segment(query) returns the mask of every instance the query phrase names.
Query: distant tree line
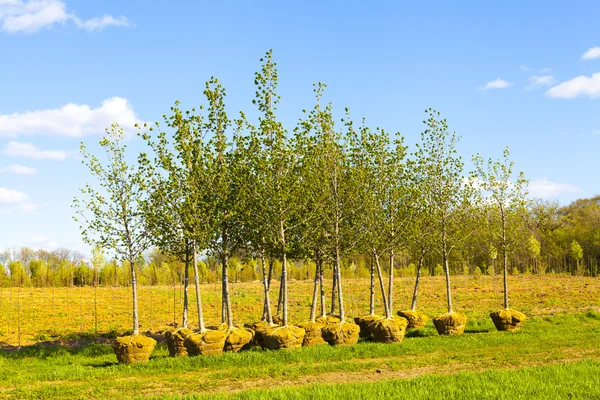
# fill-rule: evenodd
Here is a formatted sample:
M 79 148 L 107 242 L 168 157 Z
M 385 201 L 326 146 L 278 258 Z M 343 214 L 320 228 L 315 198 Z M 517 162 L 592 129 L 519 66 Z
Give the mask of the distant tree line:
M 515 251 L 510 258 L 510 272 L 515 274 L 559 273 L 572 275 L 597 276 L 600 272 L 600 195 L 592 198 L 576 200 L 564 207 L 554 201 L 536 201 L 529 207 L 528 218 L 522 225 Z M 24 248 L 0 250 L 0 285 L 4 287 L 20 285 L 34 287 L 69 287 L 95 284 L 92 261 L 82 253 L 70 249 L 39 250 Z M 483 225 L 451 255 L 450 268 L 453 274 L 493 274 L 500 273 L 497 248 L 489 245 Z M 159 249 L 153 249 L 142 257 L 137 265 L 141 285 L 168 285 L 177 284 L 183 280 L 183 263 L 160 253 Z M 230 261 L 229 269 L 233 281 L 243 282 L 261 280 L 260 262 L 240 250 Z M 126 286 L 130 284 L 129 266 L 108 258 L 99 266 L 98 281 L 101 286 Z M 358 254 L 342 260 L 343 271 L 347 277 L 366 277 L 370 276 L 369 257 Z M 401 250 L 395 259 L 396 276 L 414 276 L 419 255 Z M 206 257 L 199 263 L 201 282 L 212 283 L 220 280 L 219 260 L 212 257 Z M 290 265 L 290 277 L 297 280 L 312 279 L 313 261 L 297 260 Z M 441 258 L 432 252 L 424 260 L 424 271 L 426 275 L 442 275 Z M 276 274 L 281 272 L 280 262 L 276 261 L 273 266 Z

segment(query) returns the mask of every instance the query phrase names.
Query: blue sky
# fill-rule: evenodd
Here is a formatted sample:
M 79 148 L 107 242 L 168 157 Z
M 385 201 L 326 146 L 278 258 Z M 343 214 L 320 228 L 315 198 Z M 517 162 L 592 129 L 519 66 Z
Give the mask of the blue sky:
M 137 121 L 157 121 L 178 98 L 186 108 L 201 104 L 204 82 L 214 75 L 227 87 L 229 113 L 243 110 L 253 117 L 253 75 L 264 52 L 272 48 L 280 70 L 281 117 L 291 130 L 304 108 L 313 107 L 312 83 L 323 80 L 328 86 L 326 97 L 338 113 L 348 106 L 356 119 L 365 117 L 369 125 L 402 132 L 410 145 L 418 140 L 426 107 L 439 109 L 462 138 L 458 149 L 467 162 L 475 152 L 497 159 L 508 144 L 517 167 L 531 180 L 530 192 L 535 196 L 566 202 L 600 193 L 597 162 L 600 139 L 600 2 L 519 1 L 405 2 L 312 1 L 234 1 L 0 0 L 0 248 L 24 246 L 51 248 L 68 247 L 87 252 L 72 216 L 71 201 L 90 178 L 77 153 L 82 140 L 92 149 L 105 128 L 115 119 L 128 129 Z M 140 139 L 132 139 L 129 147 L 134 155 L 141 148 Z

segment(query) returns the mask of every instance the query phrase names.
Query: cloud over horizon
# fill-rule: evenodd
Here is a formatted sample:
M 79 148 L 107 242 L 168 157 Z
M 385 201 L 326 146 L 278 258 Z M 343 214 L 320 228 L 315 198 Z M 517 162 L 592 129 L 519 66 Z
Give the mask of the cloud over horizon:
M 582 55 L 581 60 L 587 60 L 600 59 L 600 47 L 594 47 L 589 49 Z
M 484 86 L 480 87 L 480 89 L 485 91 L 493 89 L 502 89 L 507 88 L 512 85 L 512 82 L 509 82 L 504 80 L 499 77 L 499 78 L 496 79 L 492 81 L 487 82 Z
M 56 150 L 42 150 L 31 143 L 23 143 L 14 141 L 10 141 L 6 146 L 2 154 L 13 157 L 21 157 L 37 159 L 44 159 L 49 160 L 62 161 L 67 158 L 67 152 Z
M 600 97 L 600 72 L 597 72 L 588 77 L 589 76 L 581 75 L 570 80 L 563 82 L 558 85 L 551 88 L 546 92 L 546 96 L 553 98 L 562 98 L 569 99 L 581 96 L 587 96 L 591 98 Z
M 571 193 L 577 193 L 581 192 L 581 188 L 575 185 L 564 183 L 557 183 L 544 179 L 542 180 L 537 180 L 529 182 L 528 190 L 530 195 L 537 198 L 541 198 L 545 199 L 558 197 L 558 196 Z
M 67 11 L 67 6 L 65 2 L 60 0 L 0 0 L 0 31 L 12 34 L 16 33 L 31 34 L 36 33 L 45 28 L 49 28 L 57 24 L 65 24 L 70 21 L 79 28 L 89 31 L 98 31 L 110 26 L 114 26 L 129 27 L 133 26 L 127 17 L 123 16 L 114 17 L 114 16 L 107 14 L 100 17 L 96 17 L 85 20 L 76 16 L 74 12 Z
M 105 129 L 115 122 L 119 123 L 124 130 L 130 132 L 134 130 L 136 123 L 143 124 L 141 120 L 137 117 L 131 105 L 127 99 L 120 97 L 113 97 L 103 101 L 100 107 L 93 108 L 88 105 L 70 103 L 58 108 L 0 115 L 0 137 L 16 137 L 20 135 L 33 136 L 56 136 L 78 138 L 86 136 L 104 133 Z

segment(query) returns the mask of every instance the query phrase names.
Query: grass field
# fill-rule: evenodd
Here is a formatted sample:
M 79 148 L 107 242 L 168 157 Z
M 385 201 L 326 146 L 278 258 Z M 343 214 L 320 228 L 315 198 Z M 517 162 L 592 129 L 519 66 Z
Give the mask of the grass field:
M 75 288 L 2 288 L 0 294 L 0 345 L 26 345 L 73 335 L 95 333 L 94 289 L 90 287 Z M 600 298 L 600 280 L 594 278 L 547 275 L 543 276 L 516 276 L 510 278 L 511 308 L 525 312 L 529 316 L 549 316 L 559 313 L 575 313 L 588 310 L 599 305 L 595 300 Z M 464 312 L 470 320 L 487 320 L 489 312 L 500 309 L 502 302 L 502 282 L 500 276 L 455 276 L 453 280 L 455 310 Z M 180 287 L 141 287 L 139 293 L 141 331 L 159 332 L 172 328 L 174 322 L 181 323 L 182 298 Z M 97 310 L 98 332 L 116 334 L 131 329 L 131 293 L 129 288 L 99 287 L 97 294 Z M 259 282 L 232 284 L 234 319 L 237 325 L 260 319 L 262 307 L 262 289 Z M 420 291 L 419 309 L 432 317 L 445 312 L 445 284 L 442 277 L 428 277 L 423 279 Z M 368 313 L 368 280 L 349 279 L 344 281 L 344 295 L 347 316 L 356 316 Z M 290 314 L 292 322 L 299 322 L 308 318 L 313 283 L 306 281 L 290 282 Z M 211 324 L 220 324 L 220 284 L 206 284 L 201 289 L 206 323 Z M 395 281 L 395 310 L 409 308 L 413 278 L 400 278 Z M 197 324 L 194 289 L 190 287 L 190 320 L 193 327 Z M 381 304 L 380 298 L 376 297 L 377 303 Z M 272 299 L 277 297 L 275 290 Z
M 417 399 L 438 398 L 600 398 L 600 314 L 597 302 L 600 297 L 599 279 L 556 276 L 518 276 L 511 279 L 513 308 L 526 312 L 530 317 L 523 329 L 516 333 L 497 332 L 487 314 L 501 307 L 500 277 L 455 277 L 456 308 L 470 317 L 464 336 L 456 337 L 439 337 L 430 323 L 425 330 L 410 332 L 401 344 L 380 344 L 362 341 L 353 347 L 339 348 L 327 346 L 274 352 L 257 349 L 221 356 L 169 358 L 166 346 L 160 342 L 148 364 L 118 365 L 109 345 L 80 341 L 71 346 L 46 343 L 17 350 L 5 343 L 15 344 L 18 333 L 13 328 L 20 313 L 22 341 L 29 343 L 57 337 L 90 337 L 94 327 L 93 289 L 70 289 L 68 307 L 66 301 L 66 289 L 55 290 L 53 306 L 49 295 L 52 289 L 22 289 L 17 300 L 17 291 L 3 289 L 0 313 L 1 339 L 5 344 L 0 351 L 0 398 L 53 399 L 91 399 L 152 397 L 168 399 L 201 397 L 253 399 L 268 398 L 294 399 L 315 398 L 397 398 L 404 395 Z M 129 326 L 128 289 L 101 288 L 98 292 L 99 331 L 125 331 Z M 173 322 L 173 288 L 141 288 L 142 324 L 156 332 Z M 235 285 L 234 309 L 241 323 L 259 318 L 261 308 L 259 283 Z M 444 311 L 443 280 L 427 277 L 423 283 L 421 309 L 432 316 Z M 365 280 L 346 280 L 346 297 L 349 315 L 366 313 L 368 292 Z M 310 282 L 294 282 L 290 285 L 293 322 L 303 320 L 308 312 Z M 218 286 L 205 285 L 202 292 L 210 323 L 219 323 Z M 397 279 L 397 305 L 407 305 L 412 280 Z M 177 320 L 180 312 L 179 292 L 177 287 L 175 304 Z M 154 307 L 146 304 L 152 297 Z M 19 314 L 16 299 L 21 306 Z M 150 326 L 150 308 L 153 312 Z

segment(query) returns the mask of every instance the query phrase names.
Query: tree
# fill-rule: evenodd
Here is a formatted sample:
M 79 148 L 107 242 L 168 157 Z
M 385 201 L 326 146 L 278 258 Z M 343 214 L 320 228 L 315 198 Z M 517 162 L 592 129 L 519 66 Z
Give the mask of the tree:
M 98 180 L 99 189 L 95 189 L 88 183 L 81 190 L 82 197 L 74 200 L 74 207 L 76 211 L 75 220 L 80 223 L 80 230 L 85 242 L 95 247 L 110 249 L 120 258 L 130 265 L 132 293 L 132 320 L 133 336 L 139 336 L 139 326 L 137 284 L 135 263 L 139 256 L 149 247 L 150 241 L 149 232 L 145 227 L 143 214 L 140 205 L 146 194 L 144 180 L 139 167 L 128 164 L 126 158 L 126 146 L 123 141 L 125 133 L 117 124 L 113 124 L 99 143 L 106 156 L 104 164 L 97 156 L 90 153 L 82 142 L 81 147 L 83 162 L 88 168 L 92 176 Z M 152 338 L 125 338 L 121 340 L 117 339 L 115 351 L 120 362 L 134 362 L 148 359 L 156 343 Z M 135 354 L 131 351 L 136 345 L 131 343 L 139 343 L 139 347 L 147 347 L 149 352 Z
M 486 164 L 480 154 L 473 157 L 473 161 L 476 169 L 472 177 L 481 187 L 484 192 L 488 219 L 492 241 L 501 252 L 504 275 L 504 308 L 509 310 L 508 279 L 508 258 L 514 247 L 519 237 L 519 230 L 524 224 L 526 217 L 528 203 L 526 189 L 528 182 L 521 171 L 516 180 L 512 182 L 514 162 L 511 161 L 508 146 L 504 151 L 502 160 L 493 161 L 489 159 Z
M 570 255 L 576 262 L 576 270 L 579 275 L 580 272 L 580 262 L 583 257 L 583 250 L 579 243 L 575 240 L 574 239 L 571 243 L 570 248 Z
M 201 114 L 196 114 L 196 109 L 186 111 L 182 110 L 177 101 L 171 109 L 171 114 L 163 117 L 166 128 L 173 132 L 170 138 L 165 130 L 158 133 L 155 140 L 152 136 L 153 131 L 161 129 L 158 122 L 142 135 L 155 155 L 151 161 L 145 153 L 140 155 L 139 162 L 144 171 L 150 195 L 143 204 L 146 225 L 152 233 L 153 243 L 164 253 L 175 257 L 184 263 L 184 300 L 182 322 L 182 328 L 188 328 L 188 305 L 189 264 L 193 261 L 199 328 L 201 332 L 205 331 L 200 293 L 197 260 L 197 247 L 204 249 L 208 243 L 208 221 L 211 210 L 211 205 L 207 193 L 207 165 L 206 124 Z
M 451 252 L 463 241 L 471 235 L 473 231 L 466 223 L 475 209 L 475 190 L 463 176 L 464 165 L 455 148 L 458 138 L 455 133 L 450 133 L 446 119 L 440 119 L 440 113 L 430 108 L 426 111 L 428 118 L 425 122 L 426 128 L 422 135 L 422 142 L 417 145 L 416 160 L 423 184 L 425 188 L 425 204 L 431 211 L 435 227 L 434 236 L 435 248 L 441 256 L 446 279 L 446 288 L 448 313 L 433 320 L 439 333 L 462 333 L 466 317 L 462 314 L 454 313 L 452 299 L 449 260 Z

